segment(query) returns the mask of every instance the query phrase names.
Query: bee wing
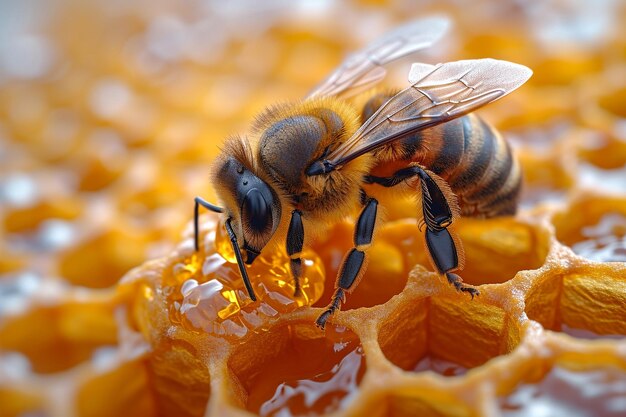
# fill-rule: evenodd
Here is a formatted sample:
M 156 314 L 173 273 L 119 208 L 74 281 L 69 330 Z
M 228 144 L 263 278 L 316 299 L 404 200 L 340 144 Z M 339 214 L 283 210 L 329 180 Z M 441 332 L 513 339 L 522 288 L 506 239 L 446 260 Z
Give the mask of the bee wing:
M 402 26 L 384 35 L 363 49 L 348 56 L 340 66 L 310 92 L 306 98 L 319 96 L 342 95 L 346 97 L 353 95 L 362 90 L 370 87 L 384 78 L 386 71 L 382 66 L 392 61 L 432 45 L 444 34 L 449 26 L 449 19 L 439 16 L 435 16 L 418 20 Z
M 414 64 L 411 69 L 409 79 L 412 85 L 387 101 L 369 118 L 353 136 L 329 153 L 326 160 L 335 168 L 367 152 L 418 131 L 459 117 L 502 97 L 519 87 L 532 75 L 532 71 L 525 66 L 505 61 L 489 59 L 459 61 L 436 65 Z

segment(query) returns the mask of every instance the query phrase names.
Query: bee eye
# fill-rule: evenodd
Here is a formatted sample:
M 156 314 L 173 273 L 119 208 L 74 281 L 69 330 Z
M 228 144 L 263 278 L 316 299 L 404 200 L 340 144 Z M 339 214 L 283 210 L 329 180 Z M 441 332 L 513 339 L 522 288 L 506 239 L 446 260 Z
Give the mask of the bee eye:
M 257 189 L 253 187 L 246 195 L 243 202 L 242 209 L 243 220 L 252 231 L 260 233 L 272 228 L 272 215 L 270 206 L 264 198 L 261 192 Z

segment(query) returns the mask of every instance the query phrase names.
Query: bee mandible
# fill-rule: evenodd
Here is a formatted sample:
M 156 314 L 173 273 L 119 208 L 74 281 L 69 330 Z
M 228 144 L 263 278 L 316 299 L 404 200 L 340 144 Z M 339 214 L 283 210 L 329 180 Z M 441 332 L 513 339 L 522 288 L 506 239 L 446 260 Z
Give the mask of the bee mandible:
M 347 295 L 355 289 L 364 273 L 378 218 L 379 191 L 383 188 L 408 189 L 421 196 L 420 207 L 427 251 L 434 270 L 446 278 L 458 290 L 475 296 L 478 290 L 463 283 L 457 272 L 464 267 L 464 249 L 452 225 L 460 216 L 489 217 L 515 214 L 521 183 L 520 167 L 507 142 L 491 127 L 471 112 L 506 95 L 527 81 L 533 72 L 523 65 L 492 59 L 465 60 L 435 65 L 413 63 L 408 77 L 410 85 L 400 92 L 372 92 L 363 107 L 358 109 L 348 98 L 369 89 L 385 76 L 384 65 L 433 44 L 442 36 L 448 26 L 447 18 L 431 17 L 399 27 L 348 58 L 302 101 L 270 107 L 257 118 L 250 137 L 235 136 L 226 140 L 221 153 L 213 165 L 213 183 L 223 207 L 216 206 L 199 197 L 195 198 L 195 246 L 198 251 L 198 206 L 225 215 L 224 225 L 231 241 L 241 275 L 251 300 L 257 300 L 245 268 L 267 247 L 283 244 L 290 259 L 290 268 L 295 284 L 295 296 L 299 296 L 302 271 L 301 253 L 305 242 L 305 231 L 320 231 L 342 218 L 357 215 L 353 247 L 345 256 L 338 274 L 332 299 L 315 323 L 322 329 L 331 314 L 341 307 Z

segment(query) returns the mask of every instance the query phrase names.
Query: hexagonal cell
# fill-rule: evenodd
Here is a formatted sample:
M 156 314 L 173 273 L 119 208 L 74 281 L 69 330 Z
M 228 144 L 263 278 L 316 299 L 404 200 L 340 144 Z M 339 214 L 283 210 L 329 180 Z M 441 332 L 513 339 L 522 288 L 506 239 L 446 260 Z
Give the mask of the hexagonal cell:
M 554 366 L 545 370 L 538 380 L 528 381 L 518 386 L 516 390 L 507 396 L 499 398 L 500 415 L 508 417 L 536 416 L 540 415 L 561 416 L 591 416 L 616 417 L 626 415 L 626 371 L 606 366 L 589 370 L 571 370 L 558 366 Z
M 621 118 L 626 118 L 626 105 L 623 103 L 626 103 L 626 87 L 622 87 L 622 88 L 612 91 L 608 94 L 600 97 L 598 104 L 605 110 Z
M 483 219 L 461 218 L 455 228 L 465 249 L 465 268 L 458 273 L 468 283 L 474 285 L 504 282 L 514 277 L 518 271 L 538 268 L 544 263 L 549 247 L 549 232 L 539 226 L 509 217 L 492 219 Z M 425 266 L 428 270 L 433 270 L 424 241 L 424 232 L 420 231 L 415 221 L 409 219 L 390 223 L 378 234 L 393 243 L 404 259 L 404 264 L 410 269 L 418 264 Z
M 63 371 L 90 359 L 96 354 L 100 348 L 107 348 L 117 343 L 117 328 L 113 316 L 113 305 L 95 302 L 85 303 L 70 302 L 60 306 L 34 308 L 19 316 L 7 317 L 0 322 L 0 352 L 19 352 L 27 357 L 33 372 L 40 373 L 51 373 Z
M 576 182 L 571 167 L 571 161 L 573 157 L 573 152 L 564 152 L 561 146 L 554 146 L 547 151 L 537 150 L 527 145 L 515 150 L 522 165 L 523 183 L 519 204 L 519 208 L 523 209 L 533 207 L 539 204 L 564 202 L 568 191 Z
M 385 417 L 412 417 L 417 416 L 440 417 L 450 416 L 467 417 L 474 417 L 477 415 L 475 411 L 460 402 L 458 397 L 442 390 L 434 389 L 428 389 L 428 387 L 420 387 L 419 389 L 407 390 L 403 393 L 399 393 L 390 395 L 386 398 L 386 408 L 381 415 Z
M 233 351 L 228 364 L 242 389 L 239 400 L 239 405 L 261 416 L 302 415 L 310 416 L 323 415 L 339 409 L 343 409 L 358 390 L 358 386 L 366 370 L 363 350 L 357 336 L 349 329 L 328 324 L 324 333 L 310 323 L 299 322 L 282 325 L 256 335 Z
M 606 169 L 587 163 L 579 163 L 577 169 L 577 176 L 578 186 L 588 189 L 610 193 L 617 193 L 622 194 L 626 193 L 626 183 L 623 178 L 626 178 L 626 164 L 614 169 Z
M 147 417 L 166 416 L 165 410 L 157 412 L 154 395 L 145 364 L 143 360 L 135 360 L 122 363 L 91 376 L 79 386 L 74 396 L 76 415 L 82 417 L 105 417 L 125 415 Z M 179 413 L 169 415 L 185 415 Z M 188 395 L 193 398 L 194 393 Z
M 406 285 L 408 274 L 413 265 L 406 261 L 406 257 L 398 246 L 393 231 L 389 229 L 389 223 L 379 228 L 372 244 L 368 251 L 369 262 L 365 273 L 354 292 L 347 296 L 347 302 L 342 306 L 342 310 L 349 310 L 362 307 L 370 307 L 383 304 L 395 295 L 400 293 Z M 326 306 L 332 298 L 337 275 L 345 256 L 352 248 L 355 223 L 351 222 L 342 222 L 336 225 L 324 236 L 313 243 L 313 248 L 321 257 L 325 267 L 326 275 L 324 291 L 320 299 L 314 306 Z
M 556 228 L 556 236 L 559 241 L 568 246 L 576 253 L 588 259 L 601 262 L 626 262 L 626 199 L 615 197 L 602 197 L 591 195 L 585 195 L 574 201 L 566 211 L 556 214 L 552 220 Z
M 0 414 L 4 417 L 12 417 L 35 416 L 47 417 L 47 414 L 44 409 L 44 400 L 38 396 L 21 390 L 5 387 L 0 387 Z
M 5 230 L 10 233 L 23 233 L 33 231 L 45 221 L 50 219 L 71 220 L 78 218 L 84 210 L 83 203 L 78 198 L 60 197 L 36 201 L 32 205 L 24 207 L 20 206 L 14 207 L 9 207 L 3 218 L 4 226 Z
M 535 279 L 526 296 L 526 312 L 529 318 L 538 322 L 547 329 L 565 332 L 575 337 L 588 338 L 595 338 L 609 336 L 626 336 L 626 323 L 623 319 L 626 296 L 626 283 L 623 279 L 626 269 L 620 265 L 599 265 L 575 268 L 568 272 L 558 271 L 547 271 Z
M 418 372 L 428 370 L 447 376 L 463 375 L 468 369 L 482 365 L 491 358 L 511 352 L 520 343 L 521 331 L 518 322 L 510 317 L 500 308 L 474 300 L 438 296 L 413 300 L 403 303 L 384 320 L 379 330 L 379 343 L 384 354 L 393 363 L 402 369 Z
M 115 227 L 99 232 L 88 239 L 64 250 L 59 257 L 59 272 L 61 276 L 76 285 L 92 288 L 104 288 L 114 285 L 127 271 L 140 264 L 146 259 L 150 236 L 146 232 L 130 226 L 129 224 L 123 225 L 118 222 Z
M 626 142 L 614 138 L 610 133 L 605 130 L 579 129 L 575 134 L 577 155 L 579 159 L 600 169 L 609 171 L 622 169 L 626 163 Z
M 154 347 L 147 361 L 148 383 L 153 394 L 159 416 L 168 417 L 199 417 L 204 415 L 210 396 L 210 378 L 207 363 L 203 362 L 196 348 L 189 343 L 181 340 L 163 339 L 159 345 Z

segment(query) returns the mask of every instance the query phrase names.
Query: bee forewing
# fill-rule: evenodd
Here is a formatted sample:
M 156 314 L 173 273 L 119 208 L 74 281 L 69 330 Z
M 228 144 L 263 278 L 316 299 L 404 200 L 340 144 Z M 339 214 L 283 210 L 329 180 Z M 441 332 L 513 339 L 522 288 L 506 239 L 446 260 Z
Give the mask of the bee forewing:
M 533 74 L 530 69 L 522 65 L 491 59 L 459 61 L 436 65 L 414 64 L 409 75 L 412 85 L 393 97 L 379 108 L 361 127 L 354 135 L 329 155 L 327 160 L 335 166 L 339 166 L 369 151 L 422 129 L 445 122 L 468 113 L 500 98 L 522 85 Z
M 408 80 L 414 86 L 418 84 L 427 86 L 431 82 L 442 84 L 462 79 L 472 85 L 478 85 L 481 89 L 498 88 L 504 90 L 506 94 L 516 89 L 529 79 L 533 71 L 522 65 L 506 61 L 487 58 L 486 59 L 468 60 L 457 61 L 444 64 L 432 65 L 414 62 L 409 73 Z
M 319 96 L 342 95 L 346 97 L 353 95 L 375 84 L 384 78 L 386 72 L 382 66 L 390 62 L 432 45 L 447 31 L 450 23 L 447 18 L 440 16 L 434 16 L 406 24 L 384 35 L 363 49 L 348 56 L 340 66 L 308 94 L 308 98 Z

